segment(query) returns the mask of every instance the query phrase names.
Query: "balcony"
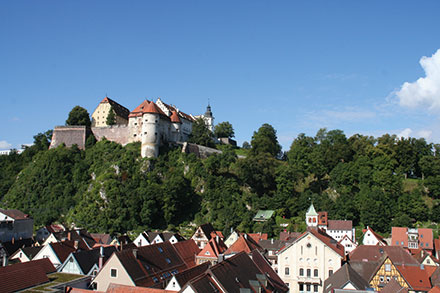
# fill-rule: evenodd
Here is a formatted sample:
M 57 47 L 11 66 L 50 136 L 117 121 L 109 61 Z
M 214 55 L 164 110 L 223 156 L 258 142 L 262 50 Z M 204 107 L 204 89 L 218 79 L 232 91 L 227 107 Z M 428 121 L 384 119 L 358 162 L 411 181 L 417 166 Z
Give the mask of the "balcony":
M 297 276 L 297 279 L 299 283 L 304 283 L 311 284 L 322 285 L 322 281 L 320 277 L 304 276 Z

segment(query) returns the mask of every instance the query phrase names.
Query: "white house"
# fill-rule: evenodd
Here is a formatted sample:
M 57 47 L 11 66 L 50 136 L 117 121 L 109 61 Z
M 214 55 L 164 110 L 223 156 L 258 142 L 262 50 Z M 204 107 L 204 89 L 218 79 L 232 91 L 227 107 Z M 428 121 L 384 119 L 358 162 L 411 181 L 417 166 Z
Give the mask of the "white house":
M 33 234 L 33 219 L 28 215 L 18 210 L 11 209 L 9 210 L 0 209 L 0 242 L 7 242 L 12 241 L 12 239 L 18 240 L 21 239 L 28 239 L 32 238 Z
M 338 243 L 322 230 L 314 227 L 309 227 L 308 230 L 297 239 L 278 252 L 278 274 L 281 278 L 289 287 L 291 292 L 323 292 L 323 284 L 325 280 L 341 267 L 341 262 L 344 257 L 344 247 Z
M 367 229 L 364 231 L 362 244 L 365 245 L 372 245 L 387 246 L 387 242 L 383 239 L 383 237 L 374 232 L 371 228 L 367 226 Z

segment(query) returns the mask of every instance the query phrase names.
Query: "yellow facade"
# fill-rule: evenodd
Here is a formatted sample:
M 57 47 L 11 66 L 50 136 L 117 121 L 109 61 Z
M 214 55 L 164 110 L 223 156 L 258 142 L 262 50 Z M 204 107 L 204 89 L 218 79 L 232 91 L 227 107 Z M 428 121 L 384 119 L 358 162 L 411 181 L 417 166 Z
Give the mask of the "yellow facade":
M 92 126 L 95 127 L 107 127 L 107 118 L 111 107 L 110 103 L 106 102 L 101 102 L 92 114 Z M 119 125 L 123 124 L 124 125 L 128 124 L 128 120 L 120 116 L 118 116 L 115 112 L 115 116 L 116 124 Z
M 393 278 L 399 283 L 401 287 L 408 288 L 410 287 L 408 285 L 400 273 L 388 257 L 387 257 L 378 270 L 374 275 L 370 282 L 370 286 L 375 289 L 373 290 L 379 291 L 385 285 Z

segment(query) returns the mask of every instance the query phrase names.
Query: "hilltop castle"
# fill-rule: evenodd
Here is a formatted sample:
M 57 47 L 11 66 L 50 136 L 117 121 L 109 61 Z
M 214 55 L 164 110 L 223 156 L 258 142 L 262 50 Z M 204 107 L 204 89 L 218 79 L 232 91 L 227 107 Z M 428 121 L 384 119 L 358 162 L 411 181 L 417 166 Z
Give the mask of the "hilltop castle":
M 50 149 L 64 143 L 67 147 L 77 143 L 79 148 L 84 148 L 87 131 L 91 131 L 97 140 L 105 139 L 125 145 L 132 142 L 141 142 L 141 157 L 157 157 L 159 153 L 159 146 L 171 142 L 183 142 L 187 141 L 192 131 L 192 126 L 196 119 L 202 118 L 209 129 L 213 131 L 214 121 L 210 105 L 208 106 L 205 114 L 195 116 L 182 112 L 175 106 L 166 104 L 159 97 L 156 102 L 145 100 L 131 112 L 128 109 L 107 97 L 105 97 L 99 104 L 92 114 L 92 125 L 90 129 L 79 126 L 59 126 L 55 127 Z M 117 124 L 110 126 L 107 123 L 107 117 L 112 110 L 115 117 L 114 122 Z

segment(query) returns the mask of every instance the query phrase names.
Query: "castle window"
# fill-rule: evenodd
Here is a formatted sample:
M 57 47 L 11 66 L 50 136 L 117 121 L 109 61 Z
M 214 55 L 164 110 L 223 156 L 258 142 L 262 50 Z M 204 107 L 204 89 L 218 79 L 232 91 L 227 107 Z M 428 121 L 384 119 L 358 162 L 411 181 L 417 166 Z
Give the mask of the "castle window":
M 132 136 L 136 137 L 138 135 L 135 134 Z
M 157 135 L 157 132 L 154 134 Z
M 300 268 L 299 273 L 300 276 L 303 276 L 304 274 L 304 269 L 302 268 Z
M 137 125 L 136 121 L 134 124 L 135 125 Z
M 145 122 L 148 122 L 148 119 L 145 119 Z
M 314 277 L 318 277 L 318 269 L 314 269 Z
M 285 267 L 285 275 L 289 275 L 289 267 Z
M 147 135 L 147 132 L 144 132 L 145 135 Z

